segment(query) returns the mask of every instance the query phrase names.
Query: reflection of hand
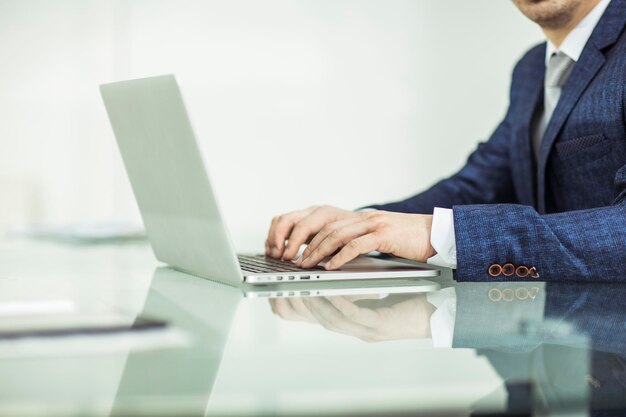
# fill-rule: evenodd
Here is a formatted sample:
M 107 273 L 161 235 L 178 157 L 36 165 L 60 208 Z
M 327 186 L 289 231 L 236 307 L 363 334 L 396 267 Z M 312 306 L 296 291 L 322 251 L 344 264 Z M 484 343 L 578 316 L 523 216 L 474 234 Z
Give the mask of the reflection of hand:
M 270 301 L 274 313 L 285 319 L 302 321 L 317 322 L 327 329 L 336 332 L 354 336 L 366 341 L 378 341 L 430 337 L 430 318 L 435 308 L 427 301 L 424 295 L 404 295 L 390 296 L 382 300 L 374 299 L 360 299 L 353 297 L 319 297 L 284 299 L 275 299 Z
M 312 315 L 308 309 L 303 303 L 303 298 L 299 297 L 292 298 L 276 298 L 268 299 L 273 313 L 285 320 L 294 321 L 302 321 L 316 323 L 318 322 Z
M 319 323 L 317 319 L 310 312 L 303 302 L 304 298 L 298 297 L 291 298 L 276 298 L 268 299 L 273 313 L 285 320 L 294 321 L 304 321 L 314 323 Z M 360 295 L 356 296 L 347 296 L 346 298 L 352 301 L 358 301 L 363 302 L 367 299 L 374 299 L 379 302 L 378 295 Z

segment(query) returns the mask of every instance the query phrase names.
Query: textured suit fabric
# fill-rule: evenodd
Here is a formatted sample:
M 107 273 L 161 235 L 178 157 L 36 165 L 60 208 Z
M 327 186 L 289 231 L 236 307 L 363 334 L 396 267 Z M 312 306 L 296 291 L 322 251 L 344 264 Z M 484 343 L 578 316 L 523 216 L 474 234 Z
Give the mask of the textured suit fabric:
M 424 192 L 400 202 L 371 206 L 382 210 L 429 214 L 437 207 L 453 208 L 457 251 L 456 281 L 495 281 L 503 277 L 492 277 L 486 272 L 492 263 L 534 266 L 542 279 L 548 281 L 625 281 L 626 275 L 621 273 L 626 263 L 626 31 L 626 0 L 613 0 L 600 20 L 562 89 L 561 96 L 543 137 L 537 159 L 533 154 L 531 140 L 533 125 L 542 109 L 546 44 L 541 44 L 528 51 L 516 65 L 512 77 L 509 108 L 505 117 L 487 142 L 479 145 L 459 172 Z M 505 279 L 534 280 L 512 276 Z

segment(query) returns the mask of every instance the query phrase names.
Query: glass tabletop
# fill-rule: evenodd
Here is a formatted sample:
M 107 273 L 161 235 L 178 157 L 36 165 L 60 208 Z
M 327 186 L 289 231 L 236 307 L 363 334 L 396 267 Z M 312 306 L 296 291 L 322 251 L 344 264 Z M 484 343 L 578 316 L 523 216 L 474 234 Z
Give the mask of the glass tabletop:
M 404 284 L 373 291 L 370 285 L 328 296 L 320 295 L 313 289 L 308 293 L 297 283 L 298 293 L 267 296 L 194 277 L 156 264 L 146 246 L 133 244 L 121 246 L 77 249 L 53 245 L 15 244 L 0 246 L 0 320 L 9 320 L 6 309 L 13 306 L 73 307 L 76 312 L 114 310 L 124 316 L 130 330 L 139 316 L 167 322 L 166 328 L 108 334 L 93 334 L 0 340 L 0 415 L 91 415 L 95 416 L 158 415 L 497 415 L 620 415 L 626 407 L 626 286 L 582 283 L 564 284 L 533 282 L 456 283 L 448 276 L 421 284 Z M 33 257 L 41 261 L 25 263 Z

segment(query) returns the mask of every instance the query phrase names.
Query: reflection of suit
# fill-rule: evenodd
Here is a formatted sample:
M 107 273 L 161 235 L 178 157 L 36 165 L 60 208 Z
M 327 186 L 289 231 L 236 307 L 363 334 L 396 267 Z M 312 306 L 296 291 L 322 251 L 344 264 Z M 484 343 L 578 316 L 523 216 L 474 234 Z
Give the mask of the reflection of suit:
M 587 334 L 591 337 L 592 352 L 590 373 L 587 381 L 590 388 L 592 402 L 596 408 L 611 408 L 616 407 L 626 411 L 626 306 L 623 302 L 626 298 L 626 286 L 616 285 L 589 285 L 572 283 L 567 285 L 548 285 L 547 289 L 549 297 L 546 303 L 546 317 L 567 321 L 575 325 L 577 331 Z
M 543 406 L 553 407 L 588 395 L 594 408 L 626 408 L 626 305 L 612 301 L 626 298 L 626 286 L 577 284 L 541 284 L 535 298 L 493 301 L 488 294 L 491 289 L 532 288 L 536 284 L 522 283 L 499 283 L 495 284 L 460 284 L 456 286 L 457 310 L 453 343 L 455 347 L 473 347 L 488 358 L 494 367 L 507 383 L 510 394 L 509 408 L 518 409 L 530 401 L 529 381 L 533 388 L 544 401 Z M 520 322 L 528 322 L 527 331 L 520 331 Z
M 626 166 L 626 35 L 626 0 L 613 0 L 597 25 L 563 88 L 560 99 L 544 135 L 538 158 L 534 157 L 531 147 L 531 132 L 534 120 L 541 114 L 546 46 L 542 44 L 530 50 L 519 62 L 513 72 L 509 108 L 505 118 L 488 141 L 477 148 L 461 171 L 424 192 L 401 202 L 371 207 L 385 210 L 431 214 L 434 207 L 453 208 L 457 251 L 456 279 L 460 281 L 495 281 L 487 272 L 492 263 L 534 266 L 545 281 L 593 280 L 604 281 L 615 280 L 626 261 Z

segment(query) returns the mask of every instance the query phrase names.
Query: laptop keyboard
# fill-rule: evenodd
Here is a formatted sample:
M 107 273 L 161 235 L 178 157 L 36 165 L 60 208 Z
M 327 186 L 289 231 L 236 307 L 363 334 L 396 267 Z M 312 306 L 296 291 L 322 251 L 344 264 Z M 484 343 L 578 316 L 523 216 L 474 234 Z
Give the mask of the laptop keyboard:
M 317 266 L 305 269 L 299 268 L 293 263 L 289 261 L 285 261 L 266 257 L 263 255 L 238 255 L 239 262 L 242 270 L 249 272 L 260 273 L 291 272 L 297 272 L 309 270 L 324 270 L 324 268 Z

